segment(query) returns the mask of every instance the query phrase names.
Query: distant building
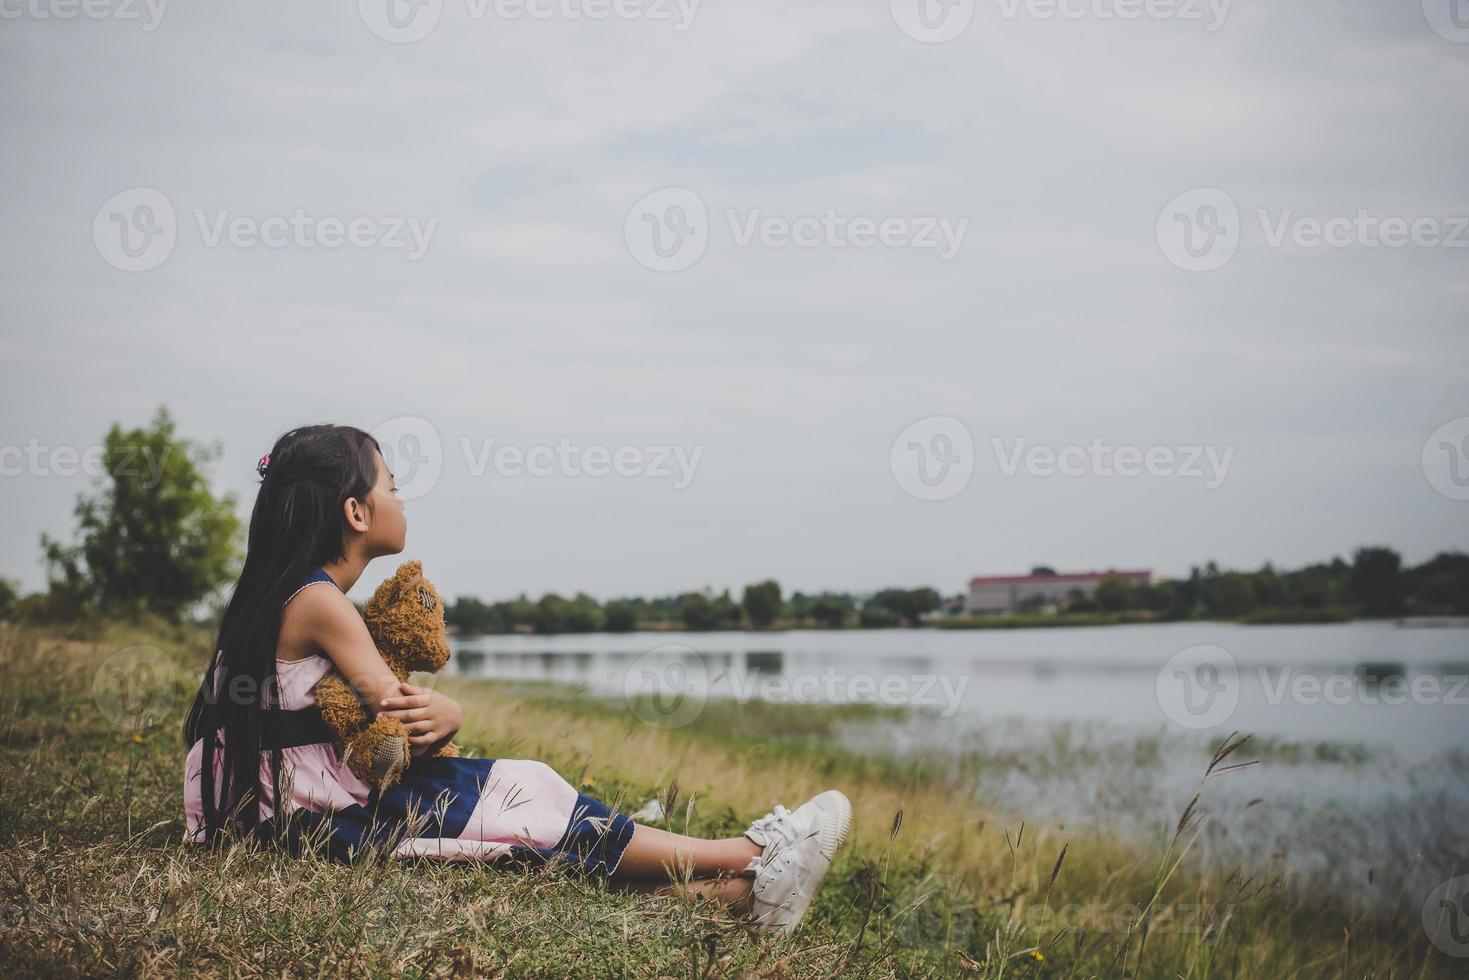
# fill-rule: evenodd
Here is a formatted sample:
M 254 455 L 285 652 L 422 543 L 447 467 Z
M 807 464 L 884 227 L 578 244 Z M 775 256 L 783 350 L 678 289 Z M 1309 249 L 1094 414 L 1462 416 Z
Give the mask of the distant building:
M 1065 606 L 1075 590 L 1090 597 L 1104 578 L 1113 577 L 1128 580 L 1135 585 L 1151 583 L 1151 570 L 1129 571 L 1108 570 L 1101 572 L 1069 573 L 1040 572 L 1022 576 L 976 577 L 971 579 L 965 605 L 968 615 L 1015 614 L 1024 606 L 1049 607 Z

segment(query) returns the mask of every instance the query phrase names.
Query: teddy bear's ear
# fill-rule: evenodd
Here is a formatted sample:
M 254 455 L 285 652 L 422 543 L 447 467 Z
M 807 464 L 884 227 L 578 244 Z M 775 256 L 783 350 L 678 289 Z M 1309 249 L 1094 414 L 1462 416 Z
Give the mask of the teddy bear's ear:
M 423 575 L 421 562 L 417 560 L 410 560 L 402 563 L 398 568 L 393 576 L 394 590 L 399 596 L 410 596 L 414 590 L 423 579 Z

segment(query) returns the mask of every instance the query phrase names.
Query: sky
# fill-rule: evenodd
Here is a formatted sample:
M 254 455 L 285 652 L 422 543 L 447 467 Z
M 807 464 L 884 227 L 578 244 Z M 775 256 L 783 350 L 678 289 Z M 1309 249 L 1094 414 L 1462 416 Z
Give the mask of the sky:
M 1386 543 L 1412 562 L 1469 545 L 1469 29 L 1462 1 L 1048 0 L 354 0 L 175 5 L 151 0 L 0 0 L 0 204 L 5 218 L 0 267 L 0 575 L 41 588 L 40 534 L 70 538 L 75 499 L 94 482 L 73 463 L 114 424 L 141 426 L 166 404 L 186 437 L 221 448 L 207 474 L 248 520 L 258 459 L 287 428 L 318 421 L 357 425 L 382 435 L 408 506 L 408 549 L 447 595 L 662 594 L 776 578 L 788 592 L 928 585 L 956 594 L 972 575 L 1117 567 L 1184 575 L 1192 564 L 1290 567 Z M 360 600 L 397 563 L 375 561 L 353 592 Z

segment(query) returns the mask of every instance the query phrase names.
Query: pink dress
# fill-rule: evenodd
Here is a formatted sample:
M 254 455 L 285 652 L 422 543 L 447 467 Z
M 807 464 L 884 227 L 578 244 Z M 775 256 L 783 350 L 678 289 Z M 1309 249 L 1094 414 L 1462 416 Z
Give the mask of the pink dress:
M 291 791 L 284 812 L 294 844 L 305 834 L 324 836 L 331 856 L 350 861 L 372 843 L 391 847 L 392 856 L 460 860 L 493 860 L 509 856 L 570 860 L 583 870 L 611 875 L 635 829 L 631 819 L 598 800 L 580 793 L 548 765 L 534 760 L 418 757 L 405 769 L 400 781 L 384 793 L 373 792 L 341 763 L 332 742 L 281 748 L 282 782 Z M 334 665 L 325 655 L 292 661 L 276 660 L 284 710 L 314 709 L 313 687 Z M 187 753 L 184 777 L 185 841 L 203 842 L 202 737 Z M 270 779 L 270 752 L 261 750 L 262 818 L 272 815 L 276 799 Z M 300 587 L 333 581 L 318 567 Z M 223 776 L 222 754 L 215 750 L 216 787 Z

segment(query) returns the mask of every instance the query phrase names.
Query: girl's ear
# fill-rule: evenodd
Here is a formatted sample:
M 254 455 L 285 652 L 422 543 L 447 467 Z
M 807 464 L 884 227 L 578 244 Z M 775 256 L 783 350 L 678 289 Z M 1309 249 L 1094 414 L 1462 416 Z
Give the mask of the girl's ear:
M 364 503 L 356 499 L 349 497 L 343 503 L 343 514 L 350 528 L 359 532 L 365 532 L 367 527 L 368 514 Z

